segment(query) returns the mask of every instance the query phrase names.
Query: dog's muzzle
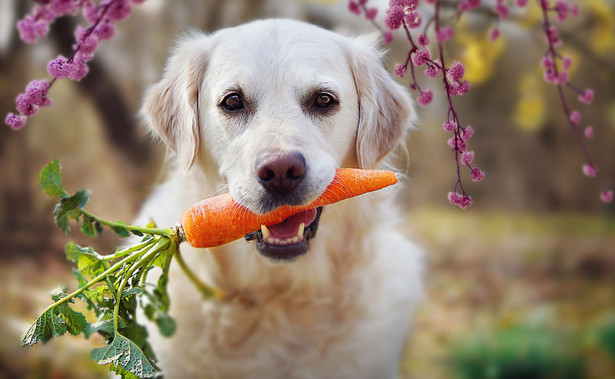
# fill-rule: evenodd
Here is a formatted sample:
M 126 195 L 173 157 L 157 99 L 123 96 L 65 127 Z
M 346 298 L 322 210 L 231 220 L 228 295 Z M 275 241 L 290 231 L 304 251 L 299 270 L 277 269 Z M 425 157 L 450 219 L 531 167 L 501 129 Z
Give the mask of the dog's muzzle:
M 275 261 L 291 261 L 308 252 L 310 239 L 315 236 L 322 211 L 322 207 L 305 211 L 290 217 L 278 224 L 268 226 L 262 225 L 261 229 L 250 233 L 245 236 L 247 241 L 257 240 L 256 246 L 259 253 Z

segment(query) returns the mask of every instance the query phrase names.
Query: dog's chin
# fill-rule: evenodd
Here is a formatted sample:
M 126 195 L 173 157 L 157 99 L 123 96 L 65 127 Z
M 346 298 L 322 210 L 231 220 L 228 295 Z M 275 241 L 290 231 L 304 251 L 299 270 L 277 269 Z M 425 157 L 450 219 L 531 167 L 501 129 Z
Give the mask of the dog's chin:
M 316 234 L 318 227 L 320 217 L 323 208 L 320 207 L 314 210 L 306 211 L 290 217 L 279 224 L 266 227 L 262 225 L 261 229 L 250 233 L 245 236 L 246 241 L 256 240 L 256 248 L 259 253 L 275 262 L 290 262 L 305 254 L 309 251 L 310 241 Z

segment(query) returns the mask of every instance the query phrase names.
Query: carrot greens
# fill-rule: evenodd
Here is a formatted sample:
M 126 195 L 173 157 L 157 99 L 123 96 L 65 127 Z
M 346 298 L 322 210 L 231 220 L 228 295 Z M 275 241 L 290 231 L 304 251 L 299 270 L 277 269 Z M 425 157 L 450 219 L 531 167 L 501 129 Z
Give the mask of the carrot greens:
M 152 224 L 144 228 L 102 219 L 83 209 L 91 195 L 84 189 L 70 196 L 62 186 L 59 160 L 53 160 L 40 172 L 39 185 L 48 195 L 59 199 L 53 213 L 56 225 L 68 234 L 71 221 L 81 223 L 81 231 L 91 237 L 97 237 L 106 227 L 123 237 L 133 236 L 137 241 L 134 245 L 120 249 L 109 255 L 101 255 L 91 247 L 83 247 L 70 241 L 65 248 L 66 257 L 76 264 L 73 274 L 78 283 L 78 289 L 69 293 L 66 287 L 57 288 L 51 292 L 53 303 L 42 312 L 22 338 L 22 345 L 29 346 L 40 342 L 45 343 L 68 332 L 72 335 L 82 335 L 87 338 L 96 333 L 103 337 L 107 345 L 92 351 L 91 358 L 99 364 L 110 364 L 109 368 L 124 378 L 153 378 L 162 374 L 156 364 L 156 358 L 147 340 L 148 334 L 145 327 L 137 321 L 137 306 L 141 307 L 145 316 L 157 325 L 162 335 L 169 336 L 174 333 L 176 325 L 169 313 L 170 302 L 167 292 L 168 271 L 182 238 L 179 228 L 161 229 Z M 156 283 L 149 283 L 146 278 L 155 266 L 163 272 Z M 88 317 L 77 310 L 85 308 L 76 306 L 78 302 L 83 302 L 89 311 Z M 202 283 L 197 284 L 210 292 L 201 291 L 212 299 L 214 291 Z M 189 273 L 193 280 L 199 281 L 193 274 Z M 181 269 L 189 269 L 183 265 Z

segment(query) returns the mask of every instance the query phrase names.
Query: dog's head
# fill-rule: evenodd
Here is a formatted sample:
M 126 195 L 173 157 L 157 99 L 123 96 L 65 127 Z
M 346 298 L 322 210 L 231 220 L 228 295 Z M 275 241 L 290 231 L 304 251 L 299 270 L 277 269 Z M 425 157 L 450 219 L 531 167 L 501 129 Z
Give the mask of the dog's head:
M 222 30 L 211 35 L 191 34 L 181 40 L 170 58 L 163 79 L 146 94 L 143 113 L 150 127 L 175 154 L 183 169 L 217 170 L 235 200 L 253 212 L 264 213 L 284 204 L 299 205 L 311 202 L 323 192 L 339 167 L 373 168 L 402 140 L 414 114 L 411 101 L 406 91 L 393 81 L 381 65 L 381 54 L 366 37 L 351 39 L 306 23 L 287 20 L 267 20 Z M 309 239 L 315 235 L 321 209 L 295 215 L 280 224 L 262 228 L 249 236 L 257 239 L 259 253 L 277 260 L 289 260 L 307 252 Z

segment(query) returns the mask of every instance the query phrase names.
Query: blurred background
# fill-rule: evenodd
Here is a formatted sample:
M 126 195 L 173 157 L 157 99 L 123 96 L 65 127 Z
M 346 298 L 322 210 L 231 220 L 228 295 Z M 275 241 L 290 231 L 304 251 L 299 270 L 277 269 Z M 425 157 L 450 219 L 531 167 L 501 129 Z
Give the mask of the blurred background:
M 408 215 L 403 229 L 428 250 L 425 300 L 419 309 L 412 338 L 400 366 L 400 378 L 615 378 L 615 204 L 605 205 L 598 200 L 599 182 L 581 175 L 582 156 L 564 116 L 555 88 L 543 81 L 539 62 L 546 50 L 537 1 L 530 1 L 530 6 L 499 23 L 490 11 L 478 10 L 460 20 L 454 41 L 447 44 L 447 59 L 460 59 L 466 66 L 466 78 L 473 84 L 470 94 L 453 99 L 462 123 L 472 125 L 476 132 L 469 145 L 476 153 L 476 163 L 487 173 L 484 181 L 475 185 L 466 175 L 464 183 L 475 204 L 464 212 L 448 204 L 447 193 L 453 189 L 456 168 L 442 129 L 446 108 L 435 81 L 421 78 L 421 84 L 436 94 L 433 104 L 420 110 L 419 128 L 409 136 L 408 177 L 402 199 Z M 260 18 L 285 17 L 304 20 L 344 33 L 354 34 L 374 31 L 369 22 L 348 12 L 346 0 L 184 0 L 178 1 L 148 0 L 135 8 L 130 18 L 119 23 L 115 37 L 103 43 L 90 65 L 90 74 L 79 83 L 61 79 L 49 93 L 54 105 L 38 112 L 19 133 L 0 126 L 0 372 L 0 378 L 102 378 L 106 372 L 88 359 L 91 346 L 101 346 L 101 340 L 65 336 L 45 345 L 21 349 L 18 338 L 50 301 L 48 290 L 61 283 L 75 285 L 62 249 L 70 239 L 108 253 L 120 242 L 108 232 L 93 241 L 74 232 L 66 236 L 52 224 L 53 201 L 37 187 L 38 171 L 55 157 L 62 161 L 64 182 L 69 192 L 88 187 L 93 193 L 88 210 L 108 219 L 130 221 L 158 179 L 165 149 L 150 140 L 136 116 L 145 88 L 159 79 L 168 51 L 179 32 L 194 28 L 210 31 Z M 572 91 L 565 92 L 572 108 L 583 112 L 583 125 L 594 125 L 596 137 L 587 144 L 610 188 L 615 187 L 615 2 L 611 0 L 577 0 L 581 15 L 561 25 L 562 53 L 573 57 L 572 82 L 581 88 L 592 87 L 597 95 L 592 105 L 581 105 Z M 46 78 L 46 62 L 60 54 L 69 55 L 73 41 L 72 32 L 80 19 L 64 18 L 55 22 L 47 39 L 29 47 L 20 41 L 13 25 L 29 11 L 34 2 L 21 0 L 0 0 L 0 115 L 14 110 L 14 99 L 31 79 Z M 401 34 L 389 48 L 386 66 L 404 62 L 409 47 Z M 489 42 L 488 33 L 496 25 L 504 35 L 494 43 Z M 369 2 L 381 9 L 376 21 L 382 22 L 387 0 Z M 445 7 L 452 11 L 459 1 L 444 1 Z

